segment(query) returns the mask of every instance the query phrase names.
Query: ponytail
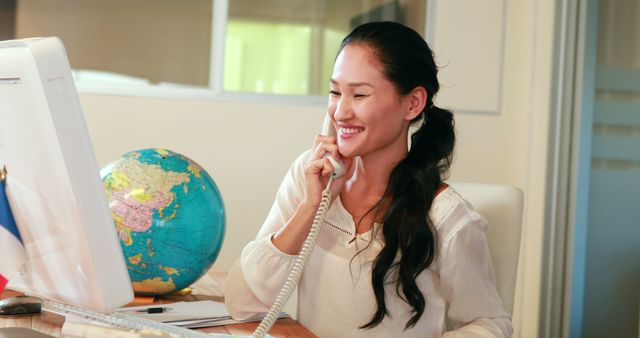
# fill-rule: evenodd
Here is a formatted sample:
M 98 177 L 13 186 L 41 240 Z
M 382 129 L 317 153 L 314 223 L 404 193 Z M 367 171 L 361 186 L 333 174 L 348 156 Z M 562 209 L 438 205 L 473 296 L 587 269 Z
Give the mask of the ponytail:
M 424 113 L 425 117 L 423 124 L 412 137 L 412 145 L 408 154 L 394 169 L 391 173 L 384 199 L 390 198 L 391 202 L 383 221 L 382 230 L 385 245 L 374 261 L 372 271 L 372 279 L 373 289 L 377 304 L 377 308 L 371 320 L 360 328 L 371 328 L 379 325 L 388 313 L 386 306 L 384 286 L 390 277 L 396 285 L 396 294 L 413 308 L 413 314 L 406 324 L 405 329 L 414 326 L 424 312 L 426 302 L 416 283 L 416 279 L 420 273 L 429 267 L 435 258 L 437 247 L 437 233 L 429 214 L 435 195 L 451 164 L 455 138 L 453 116 L 450 111 L 431 105 Z M 399 251 L 400 261 L 394 261 Z

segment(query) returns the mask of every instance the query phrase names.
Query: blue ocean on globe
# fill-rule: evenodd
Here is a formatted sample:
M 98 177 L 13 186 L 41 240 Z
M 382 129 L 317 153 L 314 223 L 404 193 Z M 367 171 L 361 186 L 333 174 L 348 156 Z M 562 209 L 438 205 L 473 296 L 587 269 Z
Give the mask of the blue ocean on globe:
M 127 153 L 101 169 L 101 175 L 112 215 L 122 248 L 134 291 L 140 295 L 161 295 L 177 291 L 189 286 L 207 272 L 219 254 L 225 233 L 225 212 L 222 198 L 214 181 L 205 170 L 186 156 L 164 149 L 144 149 Z

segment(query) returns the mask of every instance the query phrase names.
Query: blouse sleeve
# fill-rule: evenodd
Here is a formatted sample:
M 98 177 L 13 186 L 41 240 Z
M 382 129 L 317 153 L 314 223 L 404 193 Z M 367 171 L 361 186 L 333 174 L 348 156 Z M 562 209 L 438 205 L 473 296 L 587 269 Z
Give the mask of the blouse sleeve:
M 232 317 L 237 320 L 255 319 L 268 311 L 283 285 L 297 256 L 281 252 L 271 241 L 272 236 L 289 221 L 303 197 L 304 177 L 304 164 L 312 152 L 308 151 L 299 157 L 292 165 L 280 186 L 271 209 L 255 240 L 249 243 L 243 250 L 240 257 L 232 267 L 227 278 L 225 290 L 225 304 Z
M 458 225 L 443 243 L 442 262 L 440 273 L 442 291 L 449 305 L 447 317 L 454 330 L 444 333 L 443 338 L 492 337 L 511 337 L 512 333 L 511 319 L 508 313 L 504 310 L 495 286 L 495 275 L 486 237 L 488 225 L 485 219 L 476 212 L 472 211 L 460 221 Z

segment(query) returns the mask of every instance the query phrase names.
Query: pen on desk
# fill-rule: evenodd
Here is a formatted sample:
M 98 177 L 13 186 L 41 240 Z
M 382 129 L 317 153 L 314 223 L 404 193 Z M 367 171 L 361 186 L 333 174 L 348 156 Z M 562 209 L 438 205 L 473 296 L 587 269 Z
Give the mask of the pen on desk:
M 156 314 L 161 313 L 168 312 L 172 310 L 170 307 L 149 307 L 149 308 L 137 310 L 133 310 L 132 312 L 139 313 Z

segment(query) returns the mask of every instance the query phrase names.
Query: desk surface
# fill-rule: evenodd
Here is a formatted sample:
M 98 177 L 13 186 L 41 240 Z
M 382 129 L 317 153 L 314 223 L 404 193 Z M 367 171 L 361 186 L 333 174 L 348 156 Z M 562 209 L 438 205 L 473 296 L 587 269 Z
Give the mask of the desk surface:
M 223 301 L 224 283 L 226 273 L 218 269 L 214 268 L 196 283 L 192 287 L 193 292 L 187 295 L 163 297 L 155 302 L 168 303 L 178 301 L 210 300 L 219 301 Z M 63 322 L 54 316 L 48 316 L 46 314 L 40 315 L 13 317 L 0 317 L 0 327 L 25 327 L 58 337 L 60 336 L 60 330 Z M 312 333 L 294 320 L 289 318 L 278 320 L 269 333 L 271 335 L 275 337 L 316 337 Z M 199 331 L 213 333 L 223 333 L 235 335 L 250 335 L 260 323 L 254 322 L 204 328 L 197 330 Z M 14 291 L 6 290 L 0 295 L 0 299 L 11 297 L 20 294 Z M 144 305 L 139 303 L 137 305 Z

